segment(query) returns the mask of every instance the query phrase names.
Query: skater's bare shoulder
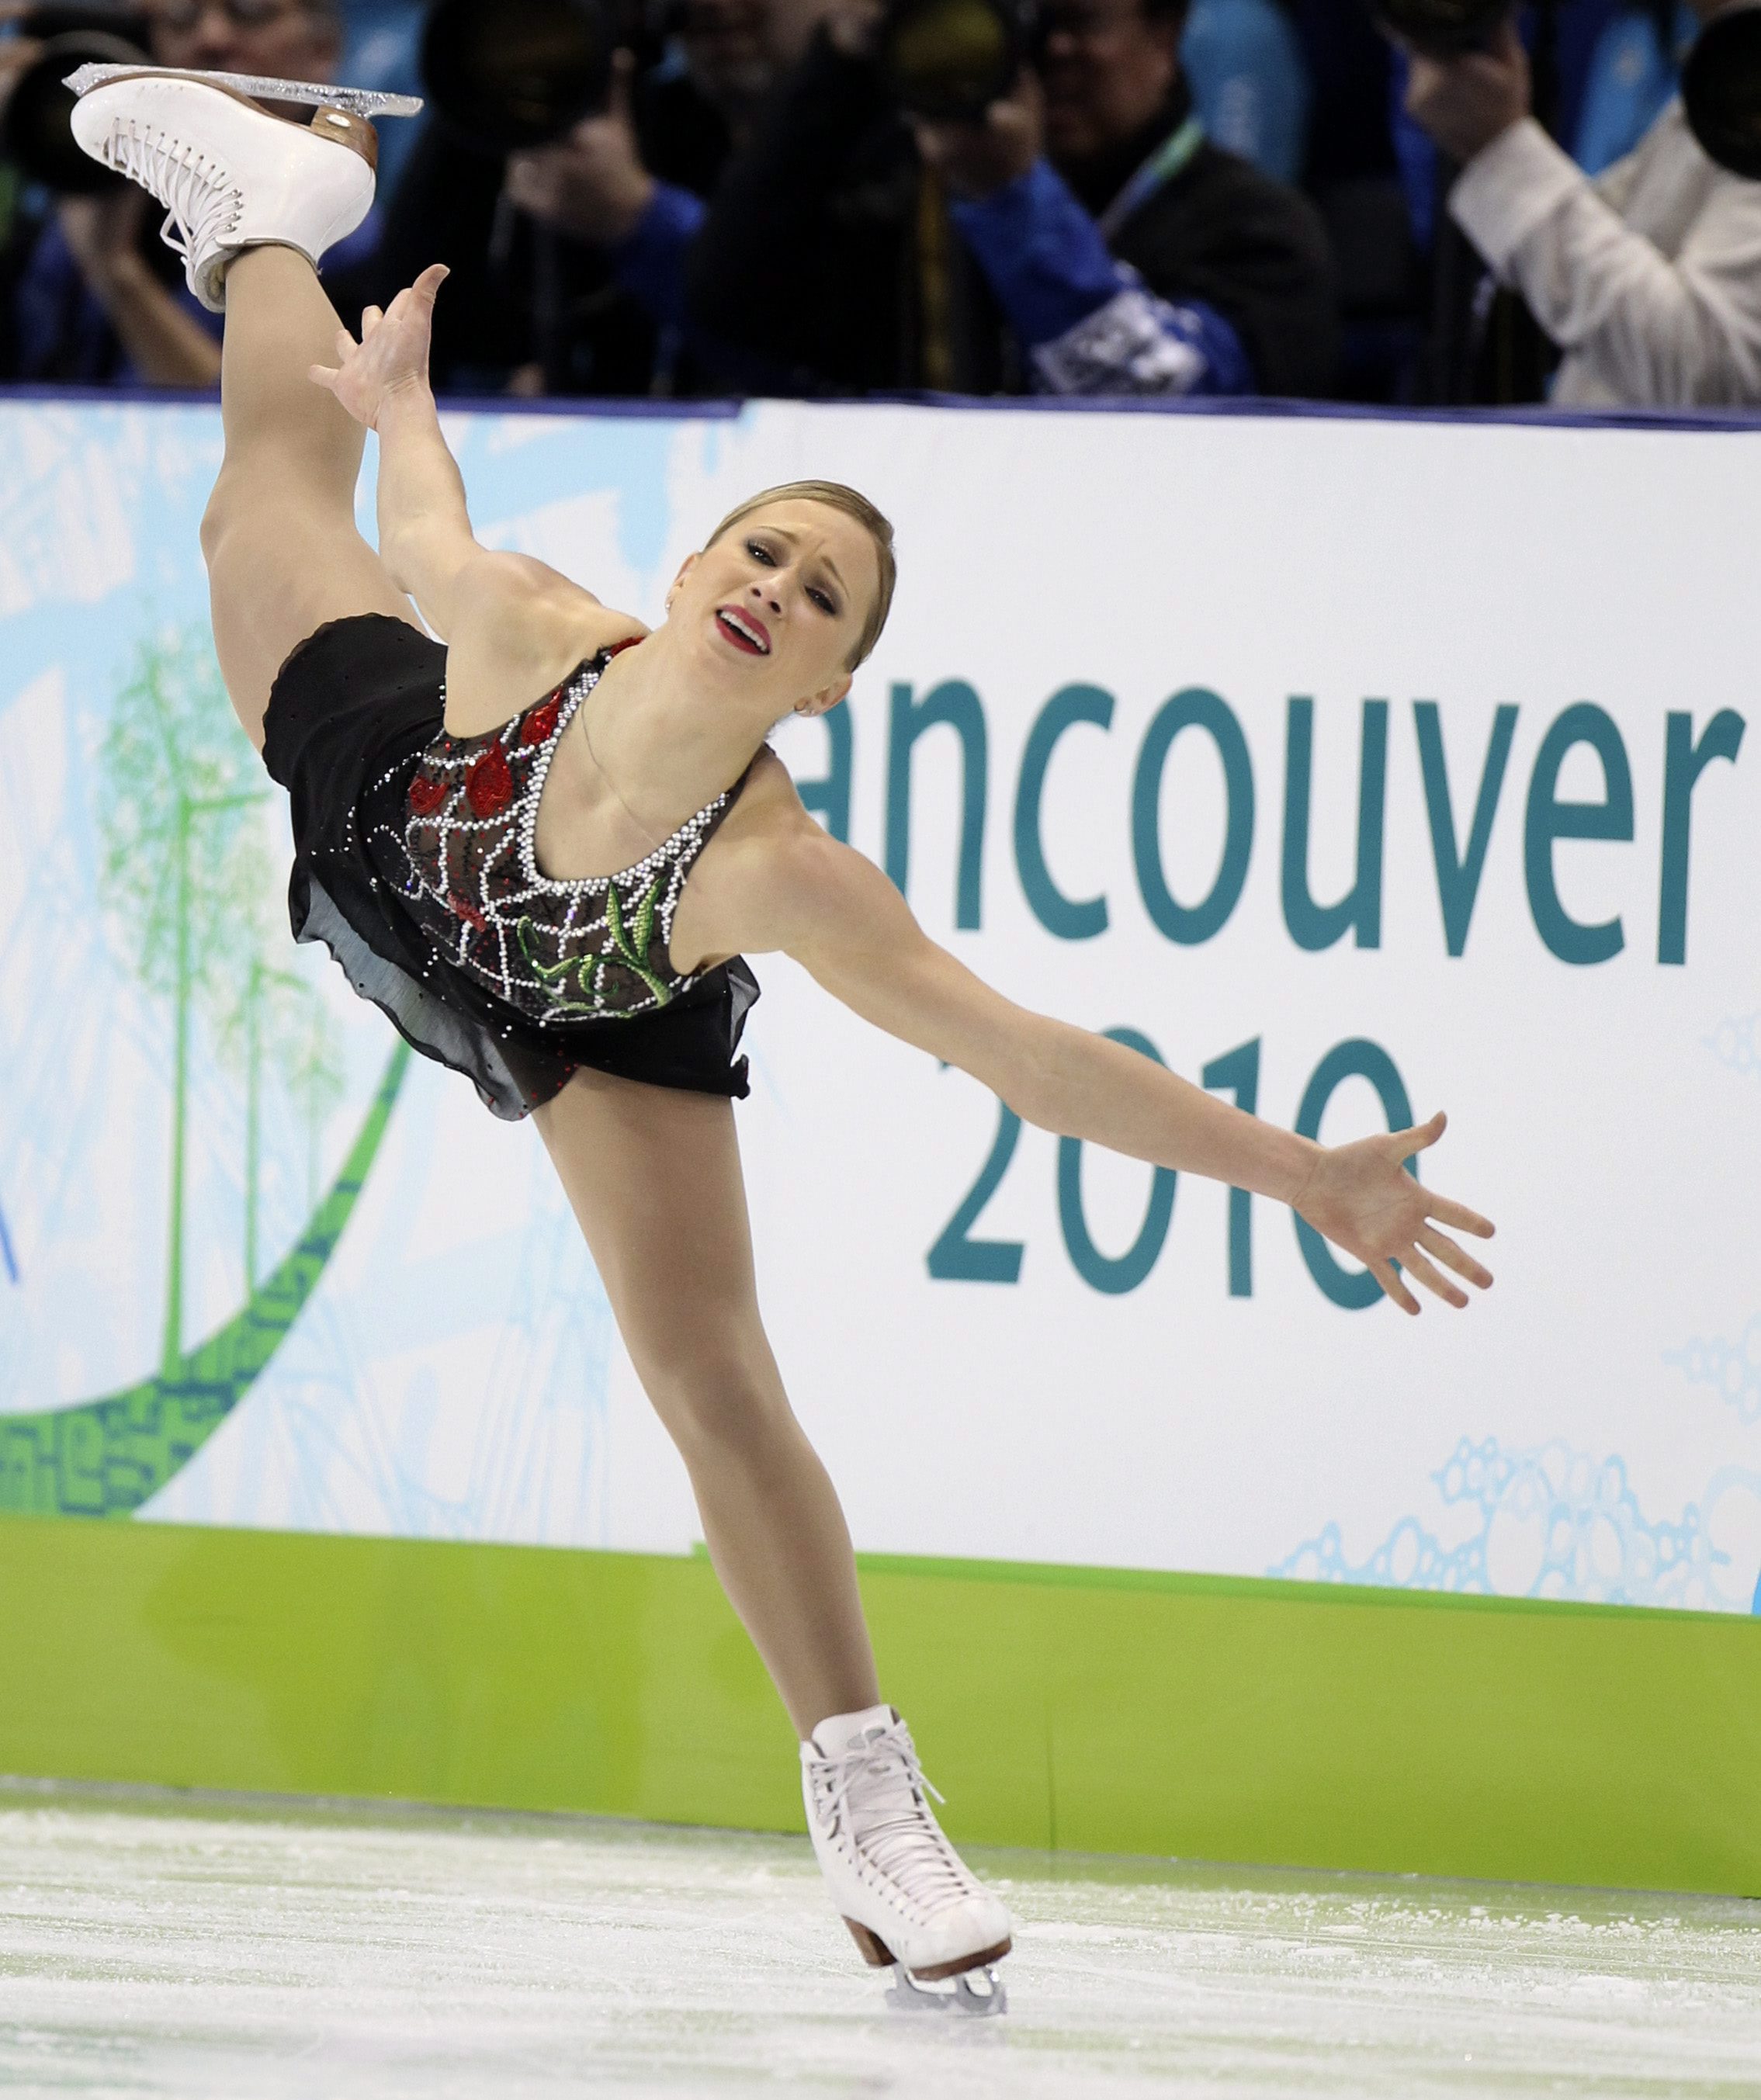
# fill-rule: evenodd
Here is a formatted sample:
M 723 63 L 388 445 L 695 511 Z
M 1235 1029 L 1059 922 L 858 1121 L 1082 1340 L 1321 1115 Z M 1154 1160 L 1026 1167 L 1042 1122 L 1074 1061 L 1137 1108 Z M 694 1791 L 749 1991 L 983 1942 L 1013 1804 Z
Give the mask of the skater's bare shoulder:
M 924 932 L 898 889 L 875 863 L 833 836 L 806 811 L 782 761 L 762 752 L 736 807 L 703 856 L 682 901 L 673 942 L 673 960 L 682 968 L 699 966 L 691 946 L 704 957 L 782 951 L 802 964 L 823 987 L 864 1018 L 896 1036 L 966 1066 L 1035 1020 L 997 993 Z
M 457 735 L 473 735 L 499 726 L 570 675 L 582 662 L 617 642 L 644 637 L 649 630 L 638 618 L 606 605 L 589 591 L 534 557 L 472 546 L 450 590 L 445 717 L 448 730 Z

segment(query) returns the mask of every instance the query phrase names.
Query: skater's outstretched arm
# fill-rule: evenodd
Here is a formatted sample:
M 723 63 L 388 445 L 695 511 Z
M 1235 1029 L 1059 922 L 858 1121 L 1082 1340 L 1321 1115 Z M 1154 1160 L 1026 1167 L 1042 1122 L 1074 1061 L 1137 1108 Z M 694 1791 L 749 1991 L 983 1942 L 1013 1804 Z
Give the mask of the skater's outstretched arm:
M 925 935 L 894 887 L 872 862 L 832 839 L 805 816 L 799 825 L 730 848 L 714 872 L 715 912 L 730 948 L 783 950 L 801 962 L 821 985 L 867 1021 L 978 1077 L 1027 1122 L 1167 1167 L 1198 1174 L 1282 1201 L 1374 1273 L 1389 1296 L 1409 1313 L 1420 1309 L 1392 1263 L 1454 1307 L 1469 1301 L 1448 1271 L 1483 1289 L 1492 1277 L 1437 1224 L 1489 1238 L 1492 1224 L 1464 1206 L 1432 1193 L 1401 1170 L 1401 1161 L 1437 1142 L 1446 1124 L 1441 1112 L 1420 1127 L 1329 1149 L 1247 1114 L 1114 1041 L 1014 1004 Z
M 602 605 L 590 592 L 532 556 L 482 548 L 472 532 L 462 480 L 444 435 L 427 376 L 432 314 L 446 268 L 435 264 L 385 308 L 367 307 L 358 344 L 346 329 L 338 331 L 336 366 L 313 365 L 311 376 L 381 441 L 377 499 L 380 558 L 398 587 L 412 596 L 432 631 L 448 645 L 446 719 L 455 735 L 497 726 L 606 642 L 644 632 L 641 623 Z

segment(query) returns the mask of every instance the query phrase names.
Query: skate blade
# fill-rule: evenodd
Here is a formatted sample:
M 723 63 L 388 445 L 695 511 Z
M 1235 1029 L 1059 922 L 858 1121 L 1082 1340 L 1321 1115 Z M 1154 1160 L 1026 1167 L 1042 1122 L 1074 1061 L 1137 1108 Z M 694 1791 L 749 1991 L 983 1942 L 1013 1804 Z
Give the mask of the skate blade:
M 92 63 L 83 65 L 65 78 L 64 83 L 78 96 L 110 80 L 146 74 L 193 80 L 258 100 L 268 100 L 335 110 L 364 117 L 417 115 L 424 106 L 421 97 L 232 73 L 157 68 L 144 65 Z
M 889 2010 L 903 2013 L 943 2013 L 959 2018 L 991 2017 L 1004 2014 L 1008 2010 L 1007 1989 L 992 1967 L 986 1965 L 961 1972 L 940 1988 L 920 1983 L 900 1965 L 892 1967 L 892 1983 L 885 1997 Z

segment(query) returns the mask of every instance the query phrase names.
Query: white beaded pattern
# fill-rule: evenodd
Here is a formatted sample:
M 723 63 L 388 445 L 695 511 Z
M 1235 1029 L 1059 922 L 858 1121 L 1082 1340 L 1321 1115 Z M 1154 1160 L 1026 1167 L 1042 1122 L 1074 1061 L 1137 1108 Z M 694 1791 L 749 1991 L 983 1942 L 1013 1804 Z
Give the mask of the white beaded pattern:
M 382 823 L 369 842 L 377 861 L 388 868 L 382 847 L 392 848 L 408 869 L 408 882 L 392 882 L 430 936 L 447 941 L 447 961 L 483 982 L 502 999 L 543 1026 L 565 1027 L 583 1017 L 626 1018 L 656 1008 L 698 982 L 699 974 L 675 975 L 667 955 L 673 917 L 691 868 L 730 803 L 733 790 L 726 790 L 639 861 L 613 875 L 553 879 L 536 866 L 536 829 L 541 793 L 560 739 L 602 673 L 603 655 L 585 666 L 561 693 L 558 719 L 543 743 L 530 747 L 520 742 L 526 721 L 554 695 L 482 737 L 439 739 L 423 753 L 417 779 L 445 776 L 446 800 L 426 813 L 406 806 L 403 836 Z M 530 774 L 505 807 L 481 819 L 469 814 L 466 776 L 495 742 L 510 765 L 530 764 Z M 523 921 L 532 938 L 555 951 L 550 970 L 567 964 L 562 982 L 579 985 L 580 965 L 611 968 L 623 997 L 608 1005 L 596 981 L 589 1001 L 554 988 L 536 975 L 519 940 Z M 609 922 L 610 894 L 616 889 L 621 921 L 628 926 L 649 886 L 663 879 L 651 936 L 640 961 L 662 989 L 646 985 L 620 955 Z M 471 894 L 461 899 L 483 922 L 479 927 L 456 908 L 453 893 L 426 878 L 430 867 L 446 882 L 452 838 L 473 833 L 504 834 L 471 872 Z M 391 768 L 373 784 L 382 790 L 404 769 Z M 486 955 L 483 937 L 493 933 L 494 951 Z

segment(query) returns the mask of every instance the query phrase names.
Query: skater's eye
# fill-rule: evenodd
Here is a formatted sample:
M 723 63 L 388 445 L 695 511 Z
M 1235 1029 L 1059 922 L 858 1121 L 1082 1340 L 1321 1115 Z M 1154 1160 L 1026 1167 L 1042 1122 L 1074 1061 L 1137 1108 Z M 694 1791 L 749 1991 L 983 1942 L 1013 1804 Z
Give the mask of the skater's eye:
M 761 540 L 753 538 L 746 541 L 746 550 L 754 558 L 770 568 L 778 566 L 777 556 L 772 549 Z M 806 594 L 811 601 L 829 616 L 836 617 L 840 610 L 836 601 L 822 588 L 815 586 L 808 588 Z

